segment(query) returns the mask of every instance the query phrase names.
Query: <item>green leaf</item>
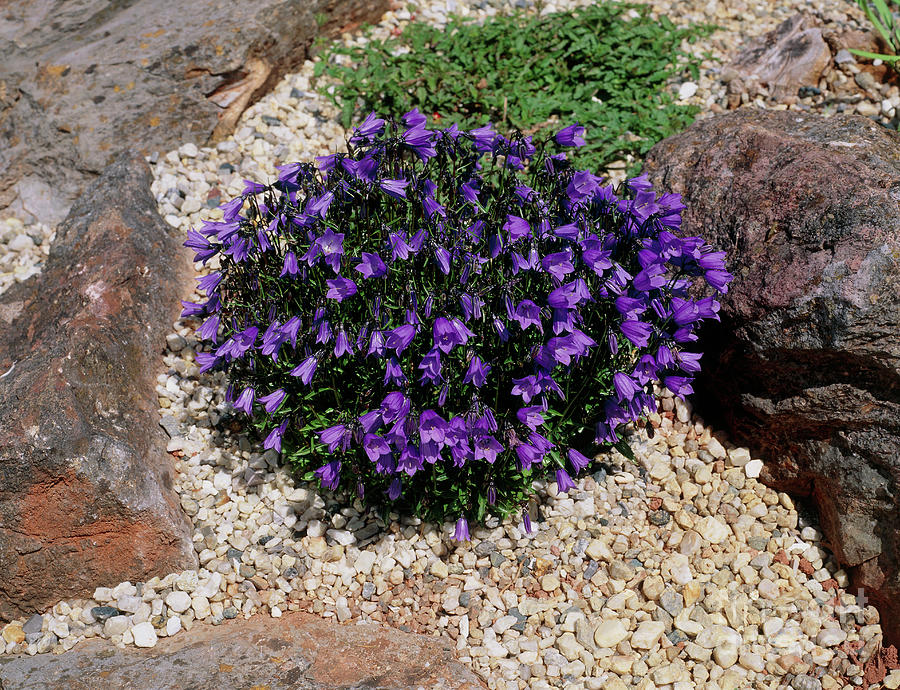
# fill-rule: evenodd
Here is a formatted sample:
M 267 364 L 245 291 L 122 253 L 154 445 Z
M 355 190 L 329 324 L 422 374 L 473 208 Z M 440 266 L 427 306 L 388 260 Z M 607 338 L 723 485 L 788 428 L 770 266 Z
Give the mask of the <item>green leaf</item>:
M 620 439 L 614 446 L 622 455 L 632 462 L 635 461 L 635 456 L 632 448 L 624 439 Z

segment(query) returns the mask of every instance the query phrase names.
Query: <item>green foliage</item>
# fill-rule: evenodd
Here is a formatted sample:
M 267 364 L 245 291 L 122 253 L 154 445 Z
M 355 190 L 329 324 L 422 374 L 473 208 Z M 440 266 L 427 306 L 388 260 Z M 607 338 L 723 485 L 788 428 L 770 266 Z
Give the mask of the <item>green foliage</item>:
M 857 0 L 857 4 L 864 12 L 875 28 L 895 53 L 900 52 L 900 24 L 889 7 L 885 0 Z M 874 53 L 853 49 L 850 53 L 869 59 L 880 59 L 884 62 L 890 64 L 895 70 L 900 71 L 900 55 L 890 55 Z
M 706 26 L 677 29 L 668 18 L 650 19 L 648 6 L 612 2 L 564 13 L 533 17 L 520 13 L 492 18 L 481 26 L 455 17 L 445 30 L 417 22 L 410 23 L 400 38 L 374 42 L 357 49 L 334 44 L 316 67 L 318 75 L 326 74 L 338 82 L 329 97 L 341 108 L 344 126 L 370 110 L 400 114 L 416 106 L 424 113 L 439 115 L 442 127 L 456 122 L 463 129 L 476 127 L 490 121 L 529 133 L 543 127 L 552 117 L 564 122 L 578 121 L 585 126 L 591 142 L 574 156 L 574 165 L 596 171 L 629 154 L 640 159 L 656 142 L 687 127 L 700 109 L 676 104 L 667 87 L 672 80 L 686 73 L 697 80 L 699 61 L 681 50 L 681 43 L 709 33 L 716 27 Z M 352 66 L 337 65 L 336 55 L 350 56 Z M 641 164 L 637 160 L 628 172 L 635 173 Z

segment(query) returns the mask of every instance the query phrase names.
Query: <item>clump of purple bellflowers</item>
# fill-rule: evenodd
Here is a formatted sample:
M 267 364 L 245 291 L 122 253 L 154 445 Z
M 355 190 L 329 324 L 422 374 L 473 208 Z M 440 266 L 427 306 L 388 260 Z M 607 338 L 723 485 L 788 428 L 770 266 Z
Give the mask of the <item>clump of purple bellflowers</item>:
M 718 319 L 718 296 L 733 278 L 725 269 L 723 256 L 698 237 L 679 237 L 681 198 L 675 194 L 656 195 L 643 175 L 617 190 L 589 171 L 572 169 L 564 149 L 584 144 L 584 128 L 575 124 L 540 142 L 518 132 L 503 137 L 490 125 L 469 131 L 426 128 L 426 118 L 414 109 L 398 120 L 369 115 L 348 140 L 348 152 L 281 166 L 278 181 L 268 185 L 247 181 L 243 195 L 223 205 L 223 219 L 190 232 L 187 243 L 201 263 L 218 256 L 219 268 L 198 280 L 209 300 L 201 304 L 185 303 L 184 315 L 201 318 L 198 333 L 207 346 L 195 356 L 201 370 L 227 369 L 233 407 L 254 418 L 268 448 L 282 452 L 306 480 L 317 478 L 325 488 L 357 493 L 364 501 L 437 521 L 454 520 L 457 539 L 468 539 L 468 526 L 493 513 L 504 517 L 523 508 L 538 477 L 554 480 L 566 492 L 600 449 L 622 444 L 621 428 L 655 408 L 651 385 L 657 380 L 679 395 L 688 394 L 701 357 L 692 348 L 697 327 L 704 319 Z

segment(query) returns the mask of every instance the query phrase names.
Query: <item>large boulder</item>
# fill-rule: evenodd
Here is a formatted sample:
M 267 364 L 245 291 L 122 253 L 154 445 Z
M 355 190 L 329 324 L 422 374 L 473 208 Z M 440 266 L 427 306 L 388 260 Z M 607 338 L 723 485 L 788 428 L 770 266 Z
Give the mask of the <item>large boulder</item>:
M 174 232 L 159 216 L 150 189 L 152 177 L 144 159 L 133 152 L 122 155 L 81 197 L 59 229 L 43 274 L 14 286 L 0 297 L 0 608 L 0 618 L 8 619 L 39 611 L 61 599 L 89 593 L 96 587 L 197 567 L 189 523 L 181 510 L 173 489 L 173 473 L 159 421 L 155 388 L 167 331 L 177 314 L 179 297 L 184 296 L 190 263 Z
M 229 133 L 244 110 L 282 77 L 302 64 L 316 35 L 331 35 L 361 22 L 377 20 L 387 8 L 388 0 L 256 0 L 252 2 L 193 1 L 188 4 L 154 0 L 131 0 L 111 3 L 104 0 L 11 0 L 0 3 L 0 200 L 2 208 L 52 225 L 63 218 L 72 202 L 117 153 L 132 147 L 144 154 L 173 149 L 188 140 L 201 145 Z
M 685 132 L 656 144 L 644 166 L 657 187 L 684 195 L 684 233 L 701 234 L 728 254 L 728 266 L 737 278 L 722 301 L 722 322 L 704 331 L 705 367 L 699 404 L 728 427 L 735 438 L 769 460 L 763 479 L 772 486 L 814 498 L 826 534 L 840 563 L 850 569 L 856 587 L 882 610 L 882 623 L 889 639 L 900 640 L 900 276 L 900 135 L 859 116 L 822 117 L 787 111 L 775 112 L 747 109 L 697 122 Z
M 101 685 L 108 690 L 124 690 L 140 686 L 160 690 L 218 690 L 222 688 L 263 688 L 291 690 L 329 690 L 335 688 L 364 688 L 386 690 L 415 690 L 422 688 L 449 690 L 482 690 L 486 687 L 471 670 L 456 660 L 450 640 L 408 633 L 372 624 L 343 626 L 308 614 L 294 613 L 275 620 L 262 614 L 247 620 L 226 621 L 222 626 L 197 625 L 190 633 L 162 639 L 152 650 L 113 649 L 107 640 L 91 640 L 62 655 L 45 655 L 0 659 L 0 686 L 20 690 L 93 690 Z

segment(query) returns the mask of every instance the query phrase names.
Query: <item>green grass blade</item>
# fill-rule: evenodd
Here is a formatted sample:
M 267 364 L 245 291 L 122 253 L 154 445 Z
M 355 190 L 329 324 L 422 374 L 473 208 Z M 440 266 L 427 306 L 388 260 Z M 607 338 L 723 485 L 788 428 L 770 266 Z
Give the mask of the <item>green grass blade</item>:
M 900 60 L 900 55 L 888 55 L 868 52 L 855 49 L 850 49 L 849 52 L 856 55 L 869 59 L 879 59 L 886 63 L 891 64 Z

